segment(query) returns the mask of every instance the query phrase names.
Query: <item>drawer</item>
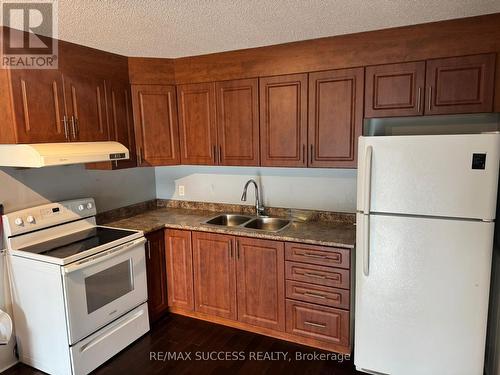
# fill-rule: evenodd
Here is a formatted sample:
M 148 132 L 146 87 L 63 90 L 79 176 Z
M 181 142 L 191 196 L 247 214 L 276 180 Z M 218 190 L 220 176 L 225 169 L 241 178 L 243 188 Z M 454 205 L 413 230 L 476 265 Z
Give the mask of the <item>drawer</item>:
M 349 289 L 350 283 L 349 274 L 349 270 L 336 268 L 292 262 L 286 261 L 286 279 L 311 283 L 321 285 L 346 289 Z
M 293 243 L 285 243 L 285 260 L 294 261 L 312 264 L 330 266 L 349 269 L 350 267 L 350 250 L 330 247 L 312 245 Z
M 287 298 L 286 303 L 286 329 L 288 333 L 313 339 L 330 343 L 334 343 L 339 345 L 348 346 L 350 342 L 349 324 L 350 316 L 348 311 L 289 300 Z
M 344 309 L 348 310 L 350 305 L 350 294 L 348 290 L 334 288 L 287 280 L 286 283 L 286 298 L 298 300 L 333 307 Z

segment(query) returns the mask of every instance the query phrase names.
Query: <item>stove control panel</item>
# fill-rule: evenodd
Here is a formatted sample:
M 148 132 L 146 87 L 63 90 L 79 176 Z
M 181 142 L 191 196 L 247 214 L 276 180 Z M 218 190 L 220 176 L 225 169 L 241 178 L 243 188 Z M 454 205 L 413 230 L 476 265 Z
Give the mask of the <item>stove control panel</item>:
M 84 198 L 75 200 L 56 202 L 14 212 L 2 216 L 3 227 L 6 236 L 11 236 L 29 232 L 40 229 L 62 224 L 84 218 L 95 216 L 96 212 L 95 203 L 93 198 Z

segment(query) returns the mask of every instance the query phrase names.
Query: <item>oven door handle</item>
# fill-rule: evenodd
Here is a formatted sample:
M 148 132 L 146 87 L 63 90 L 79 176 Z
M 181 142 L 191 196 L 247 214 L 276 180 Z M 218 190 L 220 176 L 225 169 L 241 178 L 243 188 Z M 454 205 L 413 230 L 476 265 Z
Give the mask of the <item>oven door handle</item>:
M 62 273 L 66 275 L 90 266 L 93 266 L 97 264 L 110 259 L 116 256 L 124 253 L 146 242 L 146 240 L 143 236 L 142 238 L 129 242 L 99 254 L 90 257 L 64 267 L 62 267 Z

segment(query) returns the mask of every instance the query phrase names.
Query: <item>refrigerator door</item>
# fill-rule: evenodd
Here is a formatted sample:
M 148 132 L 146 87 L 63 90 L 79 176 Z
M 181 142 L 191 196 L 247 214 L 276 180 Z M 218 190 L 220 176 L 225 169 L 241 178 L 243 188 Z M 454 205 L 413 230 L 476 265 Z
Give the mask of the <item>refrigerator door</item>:
M 359 137 L 358 174 L 358 187 L 357 205 L 358 211 L 368 212 L 463 218 L 473 218 L 491 221 L 495 218 L 500 151 L 500 134 L 488 134 L 456 135 Z
M 463 375 L 483 374 L 488 303 L 494 224 L 488 222 L 381 215 L 357 215 L 357 237 L 358 247 L 362 247 L 368 230 L 368 249 L 369 259 L 362 253 L 356 257 L 355 365 L 360 370 L 385 374 L 426 375 L 444 374 Z M 369 260 L 368 275 L 364 273 L 364 264 Z

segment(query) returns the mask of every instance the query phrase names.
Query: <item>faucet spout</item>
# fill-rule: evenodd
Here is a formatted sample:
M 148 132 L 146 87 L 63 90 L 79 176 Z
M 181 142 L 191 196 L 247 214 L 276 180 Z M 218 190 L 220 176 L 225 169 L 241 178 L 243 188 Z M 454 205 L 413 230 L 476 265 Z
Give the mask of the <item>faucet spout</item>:
M 260 195 L 259 188 L 255 180 L 251 179 L 246 182 L 243 191 L 241 198 L 241 201 L 246 201 L 247 199 L 247 194 L 248 186 L 253 183 L 255 190 L 256 202 L 255 200 L 256 215 L 259 216 L 264 215 L 265 209 L 262 203 Z

